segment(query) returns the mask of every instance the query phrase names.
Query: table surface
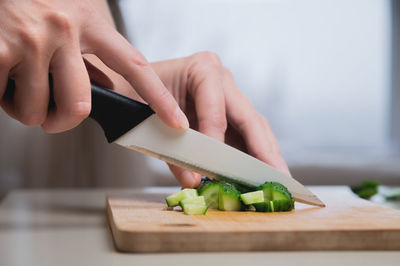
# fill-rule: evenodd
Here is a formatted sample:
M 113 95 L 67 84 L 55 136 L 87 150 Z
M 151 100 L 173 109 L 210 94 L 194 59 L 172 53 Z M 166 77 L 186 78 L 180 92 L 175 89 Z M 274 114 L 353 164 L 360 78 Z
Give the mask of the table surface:
M 197 265 L 215 265 L 223 263 L 227 265 L 248 265 L 249 261 L 254 265 L 276 265 L 280 264 L 307 265 L 335 265 L 339 262 L 343 265 L 400 265 L 400 252 L 356 252 L 352 251 L 342 252 L 257 252 L 241 253 L 205 253 L 163 254 L 134 254 L 120 253 L 115 250 L 105 215 L 105 201 L 106 195 L 116 193 L 174 193 L 178 188 L 148 188 L 146 189 L 113 189 L 97 190 L 93 189 L 85 190 L 16 190 L 10 193 L 0 204 L 0 265 L 55 265 L 59 266 L 66 265 L 176 265 L 184 264 Z

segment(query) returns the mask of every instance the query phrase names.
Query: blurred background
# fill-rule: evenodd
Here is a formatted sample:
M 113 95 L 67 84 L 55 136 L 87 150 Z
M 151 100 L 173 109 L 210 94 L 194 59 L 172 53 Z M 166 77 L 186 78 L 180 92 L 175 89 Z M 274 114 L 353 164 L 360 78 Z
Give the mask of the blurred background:
M 252 101 L 258 111 L 268 118 L 281 146 L 282 151 L 294 177 L 306 184 L 355 184 L 364 179 L 378 180 L 387 185 L 400 183 L 400 1 L 378 0 L 155 0 L 120 0 L 110 3 L 120 29 L 132 43 L 137 48 L 151 61 L 187 56 L 200 51 L 212 51 L 218 54 L 223 62 L 233 73 L 239 87 Z M 178 185 L 165 164 L 156 160 L 116 146 L 107 144 L 100 128 L 91 121 L 86 121 L 77 128 L 65 133 L 54 135 L 47 135 L 38 128 L 28 128 L 9 118 L 1 110 L 0 120 L 0 198 L 11 189 L 19 187 L 131 187 L 155 185 Z

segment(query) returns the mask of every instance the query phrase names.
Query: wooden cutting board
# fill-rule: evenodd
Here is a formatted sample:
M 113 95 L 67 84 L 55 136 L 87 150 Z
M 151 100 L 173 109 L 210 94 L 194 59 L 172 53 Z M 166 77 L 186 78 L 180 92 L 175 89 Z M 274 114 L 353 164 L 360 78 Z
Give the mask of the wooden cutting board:
M 310 189 L 319 196 L 326 204 L 326 208 L 315 207 L 297 203 L 294 211 L 286 213 L 226 212 L 209 210 L 205 216 L 186 215 L 181 212 L 168 210 L 164 201 L 165 194 L 150 194 L 110 195 L 107 199 L 107 214 L 115 244 L 118 250 L 128 252 L 172 252 L 249 251 L 289 250 L 400 250 L 400 211 L 374 204 L 368 201 L 360 199 L 354 196 L 347 187 L 315 187 Z

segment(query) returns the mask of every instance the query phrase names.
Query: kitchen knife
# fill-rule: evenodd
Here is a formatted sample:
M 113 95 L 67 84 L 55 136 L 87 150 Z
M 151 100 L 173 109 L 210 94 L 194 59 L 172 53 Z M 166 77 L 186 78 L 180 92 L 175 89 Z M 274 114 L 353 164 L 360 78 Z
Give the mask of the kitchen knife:
M 208 177 L 219 180 L 230 181 L 252 187 L 260 185 L 267 181 L 276 181 L 287 187 L 296 201 L 317 206 L 325 206 L 321 200 L 304 186 L 290 176 L 279 171 L 265 163 L 247 154 L 192 129 L 184 130 L 173 129 L 163 123 L 149 106 L 119 94 L 111 90 L 92 84 L 92 108 L 90 117 L 97 121 L 103 129 L 108 142 L 118 144 L 129 149 L 135 150 Z M 9 81 L 9 90 L 13 88 Z M 54 105 L 52 99 L 50 105 Z

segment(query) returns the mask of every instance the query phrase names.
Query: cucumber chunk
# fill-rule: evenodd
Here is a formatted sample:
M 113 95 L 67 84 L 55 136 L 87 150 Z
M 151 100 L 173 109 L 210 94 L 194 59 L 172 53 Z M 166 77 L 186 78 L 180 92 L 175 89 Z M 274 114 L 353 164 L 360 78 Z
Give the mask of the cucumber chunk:
M 264 203 L 255 203 L 253 204 L 257 212 L 278 212 L 291 211 L 294 207 L 294 201 L 292 198 L 291 194 L 286 187 L 281 184 L 277 182 L 267 182 L 257 188 L 259 190 L 264 192 Z
M 179 204 L 183 209 L 183 205 L 187 204 L 191 204 L 206 205 L 205 198 L 204 200 L 204 196 L 196 196 L 198 197 L 189 198 L 182 200 L 179 202 Z
M 219 201 L 219 196 L 220 190 L 221 188 L 219 183 L 212 182 L 208 181 L 207 181 L 205 182 L 204 182 L 199 191 L 199 195 L 204 197 L 207 206 L 211 209 L 218 209 Z
M 231 185 L 222 183 L 207 181 L 202 184 L 200 188 L 199 195 L 204 197 L 207 206 L 211 209 L 217 209 L 227 211 L 237 211 L 242 209 L 242 205 L 240 201 L 240 192 Z
M 271 201 L 267 201 L 266 203 L 265 201 L 263 202 L 254 203 L 253 205 L 255 208 L 257 213 L 258 212 L 272 212 L 273 210 L 271 206 Z
M 242 209 L 242 205 L 240 199 L 240 192 L 231 186 L 224 184 L 220 184 L 220 188 L 219 201 L 218 208 L 219 210 L 228 211 L 239 211 Z
M 257 188 L 257 190 L 262 190 L 264 193 L 264 200 L 266 201 L 277 200 L 281 200 L 285 199 L 288 200 L 292 199 L 291 193 L 288 191 L 286 187 L 281 184 L 277 182 L 267 182 Z
M 255 208 L 257 212 L 283 212 L 290 211 L 294 209 L 294 200 L 289 200 L 283 199 L 285 200 L 273 200 L 271 201 L 254 203 L 253 205 Z
M 184 213 L 190 215 L 204 215 L 207 211 L 208 208 L 207 205 L 203 204 L 195 204 L 185 203 L 187 204 L 182 204 L 182 208 Z
M 193 198 L 198 196 L 198 193 L 196 189 L 184 189 L 180 191 L 173 194 L 169 196 L 165 199 L 168 206 L 169 207 L 173 207 L 178 206 L 180 201 L 183 200 L 190 198 Z
M 294 201 L 292 200 L 282 199 L 284 200 L 275 200 L 271 201 L 272 206 L 273 204 L 274 212 L 281 212 L 292 211 L 290 210 L 294 209 Z
M 262 190 L 264 195 L 264 201 L 268 202 L 268 201 L 272 200 L 272 187 L 271 182 L 267 182 L 257 188 L 257 190 Z
M 244 204 L 248 205 L 259 202 L 263 202 L 264 200 L 264 194 L 262 190 L 260 190 L 258 191 L 251 192 L 245 193 L 240 195 L 240 199 L 242 200 Z

